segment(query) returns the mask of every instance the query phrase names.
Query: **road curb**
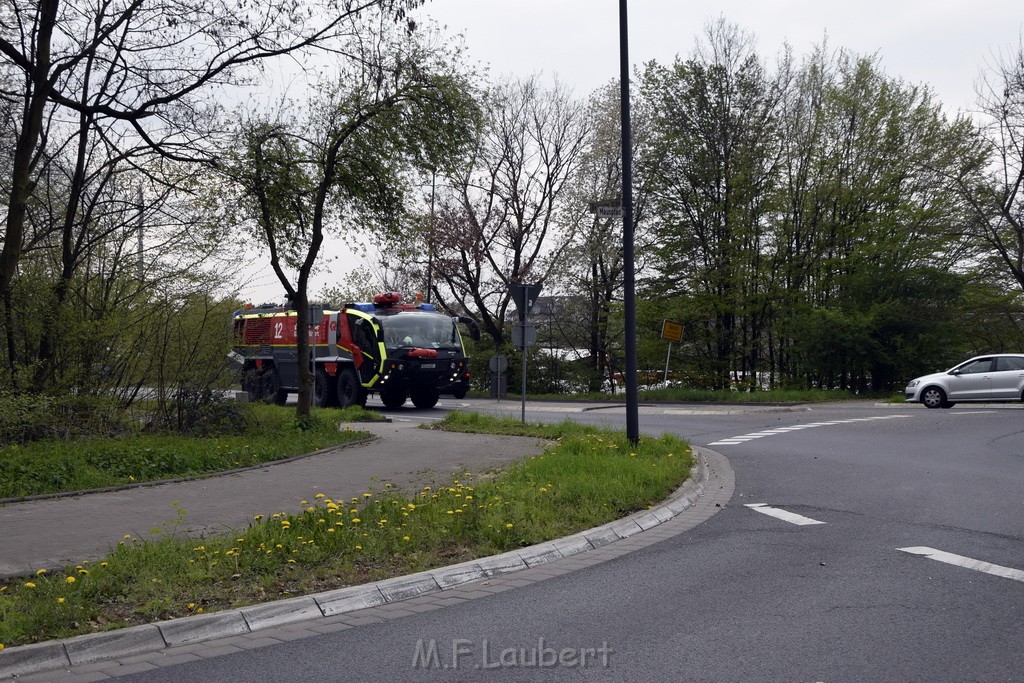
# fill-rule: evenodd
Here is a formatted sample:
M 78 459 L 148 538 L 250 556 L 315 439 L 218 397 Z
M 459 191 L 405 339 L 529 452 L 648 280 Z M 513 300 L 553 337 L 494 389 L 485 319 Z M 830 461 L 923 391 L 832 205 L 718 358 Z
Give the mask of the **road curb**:
M 672 519 L 693 506 L 718 474 L 709 467 L 709 457 L 724 457 L 707 449 L 692 447 L 696 460 L 689 478 L 664 501 L 655 507 L 591 529 L 517 550 L 418 573 L 301 597 L 276 601 L 208 614 L 191 616 L 122 629 L 9 648 L 0 651 L 0 680 L 9 678 L 158 651 L 177 646 L 232 636 L 252 634 L 265 629 L 347 613 L 453 589 L 471 582 L 513 573 L 543 564 L 588 552 L 644 532 Z

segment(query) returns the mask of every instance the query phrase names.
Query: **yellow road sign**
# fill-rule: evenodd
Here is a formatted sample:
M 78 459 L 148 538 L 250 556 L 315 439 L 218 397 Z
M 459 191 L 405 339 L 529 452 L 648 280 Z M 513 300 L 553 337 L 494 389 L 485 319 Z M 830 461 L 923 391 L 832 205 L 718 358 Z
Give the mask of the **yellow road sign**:
M 683 325 L 680 323 L 667 320 L 664 320 L 661 335 L 662 338 L 672 342 L 680 343 L 683 338 Z

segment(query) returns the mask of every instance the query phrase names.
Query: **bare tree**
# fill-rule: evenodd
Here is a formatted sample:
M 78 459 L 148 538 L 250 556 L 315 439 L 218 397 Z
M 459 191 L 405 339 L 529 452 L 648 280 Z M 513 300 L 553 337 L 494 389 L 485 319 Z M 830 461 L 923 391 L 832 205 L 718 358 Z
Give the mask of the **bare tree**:
M 584 105 L 560 84 L 546 90 L 535 77 L 524 81 L 503 83 L 492 90 L 476 147 L 464 169 L 440 186 L 433 232 L 428 238 L 433 250 L 434 293 L 436 300 L 452 311 L 457 309 L 477 317 L 481 326 L 499 346 L 503 339 L 504 318 L 511 300 L 509 282 L 544 283 L 567 248 L 571 231 L 568 185 L 580 162 L 589 130 Z
M 971 208 L 973 215 L 972 227 L 975 234 L 987 246 L 992 259 L 1024 290 L 1024 43 L 1019 43 L 1015 51 L 1002 57 L 982 75 L 978 90 L 981 114 L 987 119 L 982 131 L 987 139 L 988 154 L 979 153 L 977 149 L 967 150 L 959 176 L 955 178 L 956 186 Z

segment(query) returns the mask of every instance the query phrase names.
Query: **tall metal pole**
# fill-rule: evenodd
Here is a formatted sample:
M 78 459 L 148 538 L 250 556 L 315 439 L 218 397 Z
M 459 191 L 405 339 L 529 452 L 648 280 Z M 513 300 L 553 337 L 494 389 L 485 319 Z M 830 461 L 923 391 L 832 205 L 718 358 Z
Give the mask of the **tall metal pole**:
M 625 331 L 625 355 L 626 423 L 627 438 L 634 445 L 639 442 L 638 397 L 638 377 L 635 286 L 633 210 L 632 183 L 632 154 L 630 105 L 627 6 L 627 0 L 620 0 L 620 74 L 621 96 L 622 194 L 623 232 Z
M 426 302 L 431 303 L 433 259 L 433 240 L 435 232 L 435 202 L 436 180 L 436 169 L 432 169 L 432 179 L 430 203 L 430 223 L 428 235 L 428 254 L 427 277 L 427 285 Z

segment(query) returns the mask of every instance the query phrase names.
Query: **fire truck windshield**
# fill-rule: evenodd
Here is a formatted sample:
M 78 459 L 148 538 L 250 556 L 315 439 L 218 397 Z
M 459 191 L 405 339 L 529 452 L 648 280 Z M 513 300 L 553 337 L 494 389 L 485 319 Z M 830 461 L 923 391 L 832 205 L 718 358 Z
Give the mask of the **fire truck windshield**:
M 379 317 L 386 348 L 390 350 L 411 347 L 438 349 L 451 349 L 462 352 L 460 340 L 454 321 L 446 316 L 419 312 L 404 312 L 399 314 Z

